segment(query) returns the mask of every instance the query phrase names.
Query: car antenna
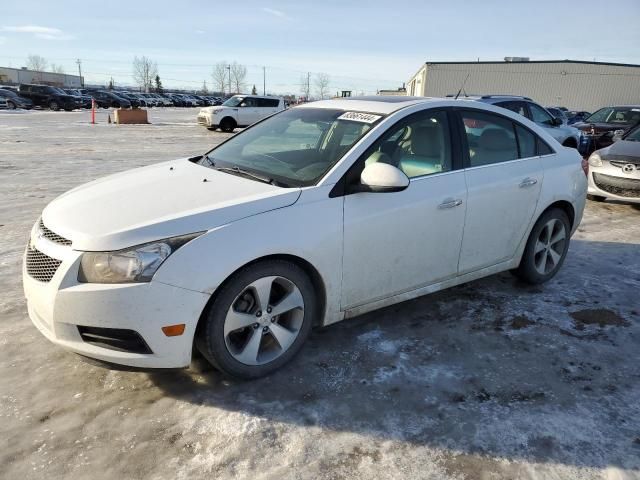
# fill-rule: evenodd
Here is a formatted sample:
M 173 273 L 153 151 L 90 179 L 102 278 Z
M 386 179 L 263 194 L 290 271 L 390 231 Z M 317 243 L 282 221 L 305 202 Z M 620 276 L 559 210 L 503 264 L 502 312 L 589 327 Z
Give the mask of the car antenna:
M 466 83 L 470 75 L 470 72 L 469 72 L 466 77 L 456 95 L 454 99 L 455 100 L 457 100 L 460 94 L 463 90 Z M 465 91 L 465 95 L 466 97 L 466 93 Z

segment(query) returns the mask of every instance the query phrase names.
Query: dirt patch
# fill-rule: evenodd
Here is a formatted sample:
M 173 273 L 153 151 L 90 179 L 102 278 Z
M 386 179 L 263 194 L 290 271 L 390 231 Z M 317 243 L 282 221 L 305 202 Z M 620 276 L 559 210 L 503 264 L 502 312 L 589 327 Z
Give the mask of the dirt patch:
M 594 325 L 596 324 L 601 327 L 608 326 L 628 326 L 631 324 L 615 312 L 607 309 L 587 309 L 573 312 L 569 312 L 574 321 L 575 328 L 582 331 L 586 325 Z
M 518 330 L 532 325 L 536 322 L 530 321 L 527 317 L 520 315 L 517 316 L 513 317 L 511 321 L 511 327 Z

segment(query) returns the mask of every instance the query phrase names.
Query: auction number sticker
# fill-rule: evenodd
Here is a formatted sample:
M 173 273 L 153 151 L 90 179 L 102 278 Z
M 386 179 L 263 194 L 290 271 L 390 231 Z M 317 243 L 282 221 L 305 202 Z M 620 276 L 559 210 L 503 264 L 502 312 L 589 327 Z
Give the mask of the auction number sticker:
M 366 123 L 370 124 L 375 122 L 381 118 L 381 116 L 373 114 L 357 112 L 346 112 L 337 118 L 339 120 L 347 120 Z

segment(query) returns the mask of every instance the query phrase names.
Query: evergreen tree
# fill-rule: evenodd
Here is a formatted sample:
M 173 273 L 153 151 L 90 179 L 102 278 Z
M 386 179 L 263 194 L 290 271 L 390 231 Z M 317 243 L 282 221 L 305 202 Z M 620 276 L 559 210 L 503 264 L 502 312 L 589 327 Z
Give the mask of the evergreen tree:
M 257 95 L 257 90 L 255 85 L 254 83 L 252 90 L 252 95 Z
M 161 93 L 163 92 L 163 88 L 159 75 L 156 75 L 155 78 L 155 87 L 156 93 Z

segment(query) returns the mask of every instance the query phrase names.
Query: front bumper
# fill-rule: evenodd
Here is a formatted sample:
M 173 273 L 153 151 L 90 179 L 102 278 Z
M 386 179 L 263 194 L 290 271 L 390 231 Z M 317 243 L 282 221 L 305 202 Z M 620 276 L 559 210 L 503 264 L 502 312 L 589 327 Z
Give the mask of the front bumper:
M 197 117 L 198 124 L 204 126 L 208 128 L 215 128 L 218 126 L 215 122 L 215 117 L 214 119 L 213 115 L 208 115 L 204 113 L 199 113 Z
M 26 256 L 23 265 L 23 283 L 30 318 L 41 333 L 52 342 L 76 353 L 106 362 L 142 368 L 182 368 L 190 365 L 193 340 L 198 320 L 210 296 L 159 282 L 120 284 L 99 284 L 79 283 L 76 278 L 82 253 L 42 238 L 37 238 L 29 248 L 34 248 L 46 256 L 61 262 L 53 274 L 46 272 L 46 278 L 37 280 L 27 271 Z M 111 329 L 115 332 L 130 331 L 137 333 L 148 347 L 149 353 L 139 353 L 133 349 L 114 348 L 109 343 L 92 342 L 86 331 L 93 332 L 92 326 L 101 329 Z M 185 323 L 185 332 L 181 336 L 166 337 L 160 327 Z
M 588 194 L 627 202 L 640 203 L 640 165 L 638 165 L 634 171 L 629 173 L 624 173 L 621 168 L 612 165 L 603 160 L 604 164 L 602 167 L 590 167 L 588 178 Z

